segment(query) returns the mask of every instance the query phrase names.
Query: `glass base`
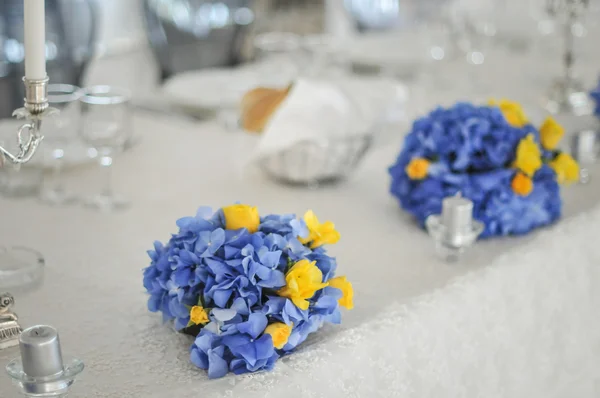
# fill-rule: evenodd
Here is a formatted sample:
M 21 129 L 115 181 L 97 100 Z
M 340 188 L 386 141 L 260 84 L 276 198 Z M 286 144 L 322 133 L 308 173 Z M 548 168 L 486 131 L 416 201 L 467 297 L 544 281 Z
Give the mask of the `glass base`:
M 111 212 L 115 211 L 124 210 L 130 206 L 130 202 L 124 198 L 118 195 L 96 195 L 85 200 L 84 204 L 86 207 L 105 212 Z
M 10 291 L 13 295 L 19 292 L 33 290 L 40 286 L 43 282 L 45 260 L 41 254 L 35 250 L 24 247 L 8 247 L 0 246 L 0 292 Z
M 10 362 L 6 366 L 6 372 L 18 388 L 21 394 L 31 397 L 61 397 L 66 396 L 70 388 L 75 381 L 76 377 L 84 370 L 84 363 L 78 359 L 67 359 L 63 371 L 54 376 L 39 378 L 32 377 L 25 374 L 21 358 L 17 358 Z
M 64 190 L 56 189 L 42 191 L 40 195 L 40 200 L 44 203 L 49 205 L 56 206 L 72 204 L 77 202 L 79 198 L 74 194 Z
M 439 258 L 449 263 L 457 263 L 461 258 L 465 251 L 465 248 L 460 247 L 454 247 L 445 243 L 440 241 L 435 241 L 435 247 L 436 253 Z
M 593 110 L 593 106 L 588 94 L 583 84 L 575 80 L 556 80 L 550 88 L 547 98 L 545 107 L 550 113 L 557 114 L 569 114 L 579 116 L 592 114 Z

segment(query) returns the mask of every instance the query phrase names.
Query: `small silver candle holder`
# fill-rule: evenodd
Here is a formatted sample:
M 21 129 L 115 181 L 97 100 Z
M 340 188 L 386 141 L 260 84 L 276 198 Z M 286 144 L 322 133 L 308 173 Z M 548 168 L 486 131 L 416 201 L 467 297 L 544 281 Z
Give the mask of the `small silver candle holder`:
M 66 395 L 77 377 L 84 369 L 84 363 L 80 360 L 74 358 L 64 363 L 58 333 L 52 326 L 37 325 L 22 331 L 19 341 L 21 357 L 13 360 L 6 366 L 6 370 L 21 394 L 32 397 L 58 397 Z
M 600 154 L 600 133 L 594 129 L 586 129 L 573 134 L 571 145 L 572 145 L 571 152 L 573 156 L 578 162 L 580 166 L 580 172 L 579 183 L 586 184 L 590 182 L 590 174 L 588 166 L 596 163 Z
M 467 198 L 464 198 L 459 194 L 455 196 L 444 198 L 442 204 L 442 215 L 430 215 L 426 220 L 426 227 L 429 234 L 434 240 L 436 245 L 436 253 L 448 262 L 455 262 L 459 260 L 464 251 L 472 245 L 484 230 L 484 224 L 473 219 L 473 202 Z
M 58 113 L 57 109 L 49 107 L 47 89 L 49 80 L 47 76 L 45 79 L 23 79 L 25 90 L 24 107 L 18 109 L 13 112 L 13 116 L 19 119 L 24 119 L 27 121 L 17 130 L 17 137 L 18 151 L 15 155 L 0 145 L 0 168 L 6 160 L 17 166 L 28 162 L 35 154 L 39 145 L 43 139 L 41 132 L 42 118 Z
M 14 299 L 12 295 L 8 293 L 4 293 L 0 295 L 0 349 L 3 349 L 18 345 L 19 341 L 19 336 L 22 330 L 19 324 L 17 315 L 11 311 L 14 304 Z

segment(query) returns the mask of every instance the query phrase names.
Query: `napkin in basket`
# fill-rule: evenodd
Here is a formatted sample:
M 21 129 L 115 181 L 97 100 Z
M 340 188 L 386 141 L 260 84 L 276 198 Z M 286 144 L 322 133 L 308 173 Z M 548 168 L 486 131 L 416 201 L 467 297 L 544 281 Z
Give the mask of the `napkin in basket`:
M 373 134 L 372 127 L 376 125 L 386 112 L 389 105 L 399 98 L 405 98 L 406 92 L 396 81 L 381 79 L 348 77 L 332 81 L 315 80 L 303 78 L 298 79 L 293 85 L 285 99 L 274 112 L 265 128 L 255 154 L 255 158 L 262 158 L 287 149 L 302 142 L 310 141 L 315 142 L 332 139 L 342 139 L 349 136 Z

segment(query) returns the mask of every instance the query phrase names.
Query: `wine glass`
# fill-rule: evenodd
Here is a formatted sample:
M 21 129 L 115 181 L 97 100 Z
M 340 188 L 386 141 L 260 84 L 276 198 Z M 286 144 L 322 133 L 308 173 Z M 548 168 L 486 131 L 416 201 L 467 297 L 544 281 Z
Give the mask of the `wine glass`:
M 40 195 L 41 201 L 53 205 L 63 205 L 72 203 L 78 200 L 77 196 L 65 189 L 63 175 L 64 157 L 70 144 L 79 139 L 78 130 L 80 123 L 80 105 L 78 100 L 81 96 L 81 91 L 79 87 L 67 84 L 49 84 L 48 89 L 49 105 L 60 110 L 59 114 L 47 119 L 44 123 L 45 146 L 46 154 L 51 156 L 52 160 L 53 175 L 50 183 L 45 183 Z
M 86 206 L 99 210 L 108 212 L 125 208 L 130 204 L 127 200 L 113 192 L 112 182 L 113 158 L 115 154 L 122 152 L 131 135 L 132 128 L 131 124 L 130 93 L 124 89 L 108 86 L 94 86 L 83 90 L 80 98 L 82 123 L 80 129 L 81 136 L 86 143 L 91 146 L 96 153 L 101 167 L 104 171 L 105 176 L 104 187 L 100 193 L 89 198 L 85 202 Z
M 301 37 L 295 33 L 283 32 L 270 32 L 257 35 L 254 40 L 254 44 L 257 54 L 257 58 L 262 61 L 262 66 L 261 70 L 264 76 L 268 76 L 269 83 L 283 86 L 288 84 L 296 78 L 302 66 L 302 48 Z

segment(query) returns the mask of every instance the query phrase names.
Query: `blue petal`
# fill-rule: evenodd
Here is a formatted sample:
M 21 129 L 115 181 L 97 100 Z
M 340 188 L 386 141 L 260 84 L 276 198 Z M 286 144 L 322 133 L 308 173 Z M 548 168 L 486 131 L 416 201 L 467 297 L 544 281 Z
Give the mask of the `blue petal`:
M 218 290 L 214 292 L 213 299 L 215 303 L 216 304 L 220 307 L 226 307 L 229 300 L 231 296 L 232 292 L 231 290 Z
M 193 364 L 198 367 L 202 369 L 208 369 L 209 366 L 208 357 L 205 353 L 201 352 L 198 348 L 194 347 L 193 346 L 190 355 L 190 359 Z
M 189 316 L 189 310 L 182 304 L 177 300 L 175 299 L 171 299 L 169 303 L 169 309 L 171 313 L 175 316 L 179 318 L 183 318 Z
M 149 311 L 153 312 L 157 312 L 160 308 L 160 307 L 163 297 L 162 293 L 158 295 L 153 295 L 149 297 L 148 302 L 148 307 Z
M 237 352 L 238 347 L 246 345 L 252 340 L 249 336 L 242 334 L 234 334 L 232 335 L 226 336 L 222 338 L 223 344 L 227 346 L 234 354 Z
M 215 318 L 217 320 L 220 322 L 226 322 L 232 319 L 238 313 L 233 309 L 224 309 L 214 308 L 211 312 L 211 313 Z
M 238 324 L 237 327 L 240 332 L 250 335 L 254 340 L 262 333 L 263 333 L 268 323 L 267 318 L 265 315 L 258 313 L 253 313 L 248 316 L 248 321 Z
M 182 268 L 178 269 L 174 272 L 172 277 L 174 282 L 179 286 L 188 286 L 190 282 L 191 281 L 192 281 L 193 272 L 191 268 Z
M 254 344 L 256 351 L 256 358 L 260 360 L 270 358 L 274 353 L 274 348 L 271 336 L 265 334 L 255 341 Z
M 228 372 L 229 366 L 226 360 L 222 358 L 223 353 L 217 349 L 212 349 L 214 350 L 209 350 L 208 355 L 209 366 L 208 369 L 208 377 L 211 379 L 219 378 L 225 376 Z

